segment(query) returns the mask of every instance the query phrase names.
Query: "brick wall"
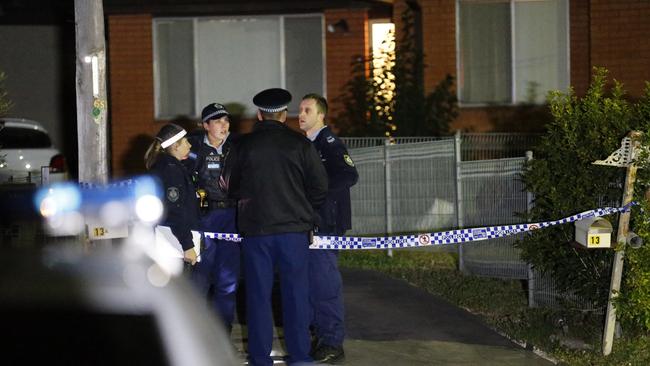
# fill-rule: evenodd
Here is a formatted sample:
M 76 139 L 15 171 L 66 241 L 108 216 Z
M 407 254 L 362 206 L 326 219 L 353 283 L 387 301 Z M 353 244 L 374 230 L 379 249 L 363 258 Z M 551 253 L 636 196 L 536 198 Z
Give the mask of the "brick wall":
M 624 83 L 624 87 L 632 97 L 637 97 L 642 94 L 645 81 L 650 79 L 650 1 L 630 0 L 571 0 L 569 4 L 570 28 L 570 83 L 578 95 L 584 95 L 589 85 L 592 66 L 603 66 L 610 70 L 610 76 Z M 448 0 L 418 0 L 422 16 L 423 43 L 425 59 L 424 79 L 426 92 L 430 91 L 447 73 L 457 76 L 456 61 L 456 2 Z M 532 114 L 530 108 L 505 107 L 469 107 L 461 108 L 459 117 L 452 123 L 452 129 L 461 129 L 475 131 L 532 131 L 539 130 L 541 121 L 549 115 L 539 108 Z M 397 0 L 394 4 L 394 20 L 397 25 L 397 40 L 400 36 L 399 32 L 402 13 L 406 6 L 405 0 Z
M 120 176 L 137 173 L 144 171 L 143 155 L 154 134 L 158 128 L 154 123 L 154 100 L 152 38 L 152 19 L 150 15 L 110 15 L 108 19 L 108 41 L 110 87 L 110 123 L 112 168 L 113 176 Z
M 590 47 L 589 22 L 589 6 L 590 0 L 573 0 L 569 2 L 570 26 L 570 83 L 574 88 L 577 95 L 584 95 L 589 85 L 591 72 Z
M 367 9 L 334 9 L 324 11 L 325 21 L 325 25 L 335 23 L 342 19 L 346 21 L 350 31 L 346 33 L 341 32 L 331 33 L 326 31 L 326 66 L 327 98 L 330 105 L 330 115 L 335 116 L 342 106 L 334 100 L 342 94 L 344 86 L 352 77 L 351 69 L 351 64 L 354 58 L 360 56 L 368 58 L 368 31 L 367 29 L 368 13 Z
M 629 95 L 638 97 L 642 94 L 645 81 L 650 81 L 650 1 L 642 0 L 592 0 L 590 7 L 590 25 L 591 45 L 590 49 L 591 65 L 596 66 L 602 66 L 608 69 L 610 77 L 622 82 Z
M 579 95 L 583 94 L 589 85 L 591 66 L 604 66 L 610 70 L 610 76 L 623 82 L 626 90 L 633 96 L 641 95 L 645 81 L 650 79 L 650 1 L 630 0 L 571 0 L 570 5 L 570 62 L 571 84 Z M 111 15 L 108 19 L 109 49 L 111 142 L 113 174 L 118 176 L 142 171 L 142 156 L 149 141 L 161 124 L 154 121 L 154 110 L 151 26 L 151 15 Z M 331 9 L 324 12 L 326 25 L 343 19 L 348 23 L 349 33 L 325 33 L 327 97 L 331 104 L 332 116 L 341 106 L 334 100 L 341 95 L 344 86 L 351 77 L 351 62 L 355 56 L 368 57 L 368 9 Z M 448 73 L 456 77 L 456 2 L 449 0 L 418 0 L 421 11 L 425 68 L 424 73 L 426 92 L 430 91 Z M 452 123 L 452 128 L 476 131 L 522 131 L 540 129 L 534 116 L 522 112 L 520 107 L 461 108 L 459 117 Z M 393 17 L 397 25 L 397 40 L 400 36 L 400 17 L 406 5 L 404 0 L 395 0 Z M 295 127 L 295 121 L 291 120 L 289 124 Z
M 144 172 L 143 154 L 163 121 L 155 122 L 154 111 L 153 60 L 152 39 L 152 15 L 144 15 L 109 15 L 108 20 L 110 92 L 111 146 L 112 172 L 115 177 Z M 332 102 L 331 110 L 335 115 L 338 105 L 332 101 L 341 94 L 343 86 L 351 77 L 351 62 L 356 54 L 367 58 L 367 25 L 368 13 L 367 9 L 339 9 L 325 11 L 326 24 L 334 23 L 344 18 L 349 26 L 349 33 L 326 33 L 326 54 L 327 92 L 328 100 Z M 247 120 L 242 122 L 242 132 L 247 132 L 252 126 L 253 121 Z M 297 128 L 297 119 L 293 118 L 288 121 L 289 126 Z
M 456 2 L 447 0 L 420 0 L 416 2 L 419 5 L 422 23 L 422 40 L 424 59 L 424 82 L 425 92 L 429 93 L 448 73 L 457 79 L 456 50 Z M 489 121 L 489 110 L 481 108 L 460 108 L 459 116 L 452 124 L 451 129 L 460 129 L 482 131 L 491 129 Z M 402 15 L 407 7 L 405 0 L 399 0 L 394 2 L 393 20 L 396 24 L 396 39 L 398 43 L 402 36 Z
M 420 0 L 419 2 L 421 7 L 424 55 L 424 61 L 425 67 L 424 71 L 425 85 L 425 90 L 430 91 L 448 74 L 455 75 L 457 70 L 456 65 L 456 6 L 455 1 L 441 0 Z M 401 13 L 394 12 L 396 15 Z

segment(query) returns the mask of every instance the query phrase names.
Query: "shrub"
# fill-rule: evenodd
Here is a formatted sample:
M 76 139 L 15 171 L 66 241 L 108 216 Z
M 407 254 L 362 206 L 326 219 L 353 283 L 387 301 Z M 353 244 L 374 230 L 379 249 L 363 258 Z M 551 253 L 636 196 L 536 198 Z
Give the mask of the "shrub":
M 448 134 L 449 130 L 449 124 L 458 116 L 457 97 L 453 86 L 454 78 L 448 74 L 436 85 L 432 92 L 425 94 L 424 81 L 424 57 L 421 37 L 422 33 L 418 28 L 421 23 L 417 17 L 418 13 L 412 9 L 413 3 L 408 3 L 401 17 L 402 23 L 402 35 L 396 50 L 394 73 L 395 77 L 395 98 L 393 119 L 395 126 L 394 136 L 438 136 Z
M 549 97 L 551 112 L 554 120 L 547 126 L 547 131 L 537 149 L 538 155 L 528 165 L 522 177 L 526 187 L 535 197 L 534 207 L 526 217 L 532 221 L 541 221 L 568 216 L 575 213 L 597 207 L 618 206 L 621 200 L 625 169 L 590 164 L 596 160 L 602 160 L 619 148 L 621 139 L 631 130 L 648 131 L 650 105 L 648 96 L 635 103 L 626 99 L 622 85 L 615 81 L 611 87 L 607 83 L 607 70 L 595 67 L 591 86 L 583 98 L 577 98 L 571 89 L 568 93 L 552 92 Z M 564 225 L 537 231 L 515 244 L 522 250 L 522 257 L 543 272 L 552 275 L 560 290 L 574 292 L 598 307 L 605 306 L 608 297 L 613 250 L 593 250 L 579 249 L 572 245 L 574 225 Z M 626 265 L 625 284 L 620 297 L 621 317 L 640 324 L 643 317 L 647 323 L 650 302 L 646 285 L 644 295 L 640 294 L 642 283 L 647 283 L 650 266 L 650 260 L 642 263 L 645 249 L 634 252 L 629 250 Z M 633 224 L 650 242 L 650 231 L 645 230 L 638 214 L 639 210 L 635 209 L 633 215 Z M 645 315 L 637 313 L 641 308 L 645 309 Z M 615 216 L 609 219 L 616 226 Z
M 378 119 L 375 111 L 372 107 L 373 103 L 372 101 L 374 96 L 372 82 L 367 76 L 366 71 L 366 65 L 371 62 L 358 55 L 352 62 L 352 78 L 345 84 L 343 93 L 333 101 L 342 103 L 343 109 L 335 118 L 333 122 L 341 135 L 354 137 L 381 136 L 385 135 L 386 126 Z
M 389 51 L 379 54 L 375 60 L 356 56 L 352 63 L 352 78 L 346 83 L 343 94 L 335 100 L 343 104 L 343 111 L 336 116 L 335 123 L 341 134 L 347 136 L 437 136 L 447 134 L 451 122 L 458 115 L 457 98 L 453 87 L 454 78 L 447 74 L 429 94 L 425 94 L 423 78 L 424 63 L 420 35 L 416 28 L 415 12 L 408 6 L 402 15 L 403 33 L 395 52 Z M 394 33 L 390 32 L 383 49 L 393 50 L 390 44 L 394 43 Z

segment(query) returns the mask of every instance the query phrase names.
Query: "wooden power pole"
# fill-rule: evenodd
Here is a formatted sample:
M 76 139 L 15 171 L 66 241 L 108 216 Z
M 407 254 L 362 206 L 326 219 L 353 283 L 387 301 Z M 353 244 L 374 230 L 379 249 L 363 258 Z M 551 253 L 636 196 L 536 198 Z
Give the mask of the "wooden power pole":
M 594 164 L 627 168 L 622 201 L 622 205 L 627 205 L 632 202 L 637 169 L 634 161 L 639 150 L 642 133 L 638 131 L 632 131 L 623 139 L 621 148 L 616 151 L 605 160 L 593 162 Z M 609 355 L 612 351 L 616 321 L 616 310 L 614 303 L 620 289 L 622 277 L 624 261 L 624 249 L 616 250 L 613 262 L 609 295 L 602 341 L 602 351 L 605 356 Z M 627 241 L 629 231 L 630 211 L 620 213 L 619 218 L 616 245 L 624 245 Z
M 102 0 L 75 0 L 76 44 L 76 82 L 79 178 L 79 182 L 87 182 L 106 183 L 108 176 L 107 120 L 106 79 L 106 55 L 104 29 L 104 17 Z

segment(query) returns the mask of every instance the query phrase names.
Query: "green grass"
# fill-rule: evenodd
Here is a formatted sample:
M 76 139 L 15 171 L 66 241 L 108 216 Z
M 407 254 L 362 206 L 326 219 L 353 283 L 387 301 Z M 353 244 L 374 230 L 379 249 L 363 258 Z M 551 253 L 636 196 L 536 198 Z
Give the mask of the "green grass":
M 613 353 L 607 357 L 601 355 L 602 315 L 597 314 L 536 308 L 532 309 L 527 307 L 527 292 L 524 281 L 495 279 L 464 275 L 457 270 L 457 256 L 451 253 L 416 250 L 404 251 L 394 251 L 394 256 L 390 258 L 382 251 L 368 251 L 342 252 L 340 259 L 341 266 L 374 270 L 402 279 L 413 285 L 424 289 L 478 316 L 488 325 L 513 339 L 534 345 L 566 365 L 650 365 L 650 334 L 626 334 L 621 338 L 615 340 Z M 578 339 L 592 347 L 589 351 L 572 350 L 559 344 L 558 338 L 567 339 Z M 562 319 L 569 326 L 563 330 L 558 319 Z

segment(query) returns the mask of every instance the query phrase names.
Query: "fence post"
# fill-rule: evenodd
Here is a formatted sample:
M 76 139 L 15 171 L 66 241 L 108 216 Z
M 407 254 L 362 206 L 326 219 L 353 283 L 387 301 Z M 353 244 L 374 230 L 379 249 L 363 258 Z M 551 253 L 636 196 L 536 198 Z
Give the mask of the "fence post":
M 384 139 L 384 156 L 385 178 L 385 200 L 386 236 L 389 236 L 392 232 L 392 206 L 391 199 L 392 201 L 391 192 L 391 179 L 389 157 L 389 151 L 390 139 Z M 388 249 L 386 254 L 390 257 L 393 257 L 393 253 L 392 249 Z
M 41 169 L 41 184 L 42 186 L 47 185 L 49 184 L 50 176 L 50 167 L 48 166 L 42 166 Z
M 532 265 L 528 262 L 528 303 L 530 308 L 536 308 L 535 297 L 535 286 L 534 273 Z M 533 204 L 533 196 L 532 192 L 528 191 L 526 192 L 527 198 L 527 213 L 530 214 Z M 533 158 L 533 152 L 529 150 L 525 152 L 526 158 L 526 162 L 530 162 Z M 527 220 L 530 221 L 530 219 Z
M 464 225 L 463 218 L 463 204 L 462 193 L 461 170 L 461 163 L 462 159 L 461 150 L 461 145 L 462 139 L 460 130 L 457 130 L 454 138 L 455 146 L 455 169 L 456 207 L 457 225 L 458 229 L 462 229 Z M 458 262 L 460 272 L 464 272 L 465 268 L 463 254 L 463 243 L 458 243 Z

